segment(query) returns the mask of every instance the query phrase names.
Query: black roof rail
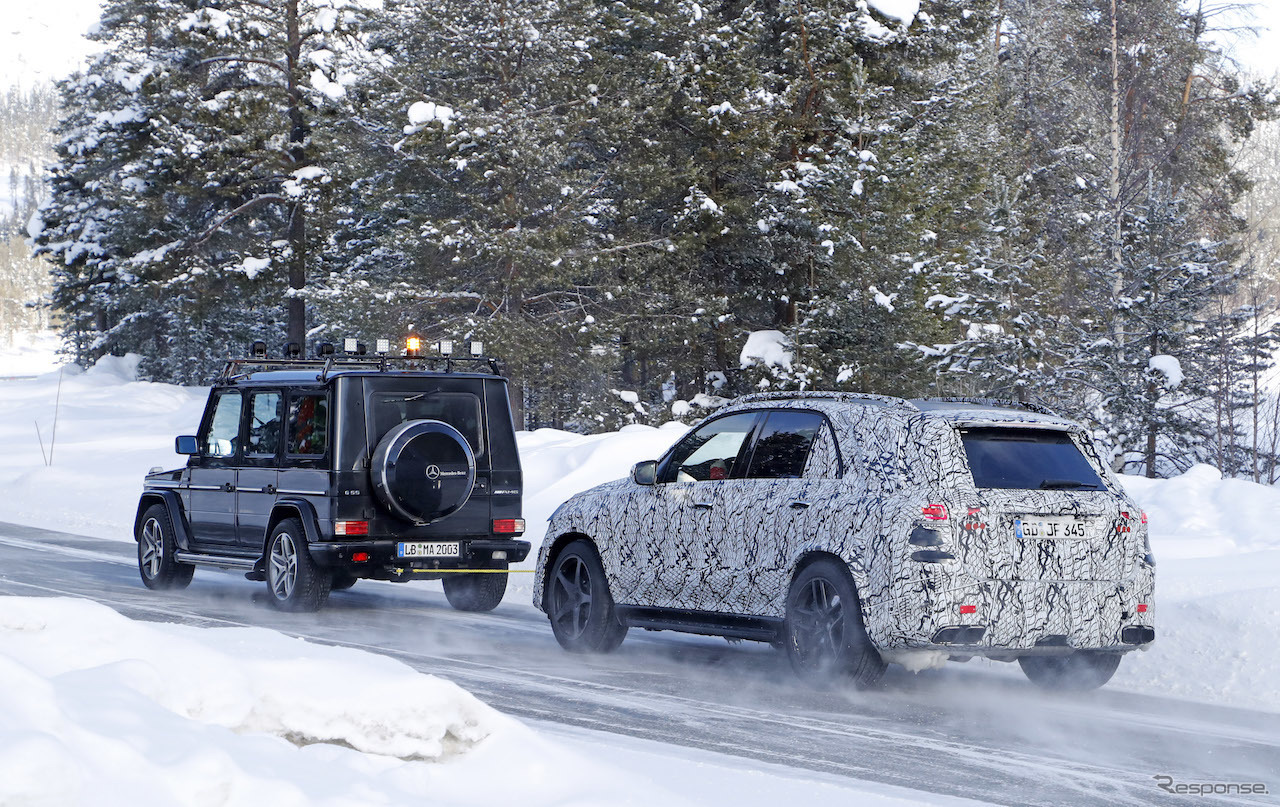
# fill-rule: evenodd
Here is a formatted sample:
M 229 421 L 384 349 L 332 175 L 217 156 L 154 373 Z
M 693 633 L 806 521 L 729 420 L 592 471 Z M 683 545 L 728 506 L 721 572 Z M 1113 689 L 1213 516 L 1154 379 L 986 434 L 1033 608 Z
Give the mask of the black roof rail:
M 913 399 L 910 402 L 962 403 L 982 406 L 1002 408 L 1021 409 L 1041 414 L 1058 417 L 1062 417 L 1059 413 L 1042 404 L 1031 402 L 1024 402 L 1004 399 L 975 397 L 930 397 Z
M 254 372 L 315 369 L 320 380 L 325 380 L 329 374 L 339 370 L 369 370 L 379 372 L 408 372 L 419 371 L 451 373 L 456 372 L 483 372 L 487 369 L 492 375 L 503 376 L 500 361 L 496 358 L 481 356 L 420 356 L 336 355 L 319 358 L 278 359 L 260 358 L 229 359 L 216 381 L 228 381 L 243 377 Z
M 735 400 L 735 403 L 746 403 L 785 400 L 821 399 L 857 403 L 873 403 L 891 407 L 911 406 L 908 401 L 897 397 L 880 394 L 816 390 L 818 391 L 786 391 L 751 393 Z

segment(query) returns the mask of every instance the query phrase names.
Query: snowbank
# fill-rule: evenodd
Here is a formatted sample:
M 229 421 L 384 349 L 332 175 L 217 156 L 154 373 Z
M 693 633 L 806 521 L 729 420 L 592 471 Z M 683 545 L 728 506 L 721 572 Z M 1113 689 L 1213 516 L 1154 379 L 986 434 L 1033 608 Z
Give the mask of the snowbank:
M 443 807 L 478 805 L 680 805 L 718 803 L 763 807 L 788 802 L 903 807 L 922 803 L 966 805 L 975 802 L 837 777 L 559 725 L 546 725 L 554 740 L 492 709 L 455 685 L 378 654 L 316 644 L 258 628 L 212 628 L 133 622 L 100 604 L 74 599 L 3 597 L 0 609 L 0 804 L 28 807 L 170 805 L 437 805 Z
M 6 597 L 0 610 L 0 804 L 49 805 L 302 805 L 402 804 L 479 805 L 628 804 L 639 791 L 654 803 L 680 802 L 666 788 L 550 742 L 445 680 L 417 672 L 395 660 L 363 651 L 312 644 L 263 629 L 210 629 L 130 621 L 104 606 L 84 600 Z

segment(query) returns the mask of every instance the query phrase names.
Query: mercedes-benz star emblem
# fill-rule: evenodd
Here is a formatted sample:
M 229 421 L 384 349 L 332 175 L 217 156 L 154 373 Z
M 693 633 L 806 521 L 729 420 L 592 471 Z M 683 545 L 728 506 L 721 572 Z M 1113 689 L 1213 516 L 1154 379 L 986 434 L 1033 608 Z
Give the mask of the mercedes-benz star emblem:
M 441 472 L 439 466 L 433 464 L 427 466 L 425 470 L 426 477 L 431 480 L 436 480 L 441 476 Z

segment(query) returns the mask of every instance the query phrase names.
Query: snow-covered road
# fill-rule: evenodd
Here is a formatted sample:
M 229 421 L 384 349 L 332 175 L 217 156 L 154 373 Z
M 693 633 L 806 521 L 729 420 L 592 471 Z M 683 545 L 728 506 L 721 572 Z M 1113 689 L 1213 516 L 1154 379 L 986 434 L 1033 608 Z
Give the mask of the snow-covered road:
M 489 704 L 589 753 L 601 731 L 624 736 L 627 743 L 651 741 L 786 766 L 815 776 L 896 785 L 934 794 L 1008 804 L 1169 804 L 1153 777 L 1164 774 L 1179 782 L 1263 782 L 1280 794 L 1280 723 L 1267 714 L 1109 690 L 1074 696 L 1051 696 L 1032 689 L 1015 669 L 991 664 L 976 668 L 957 665 L 912 676 L 893 667 L 882 690 L 819 692 L 796 682 L 782 656 L 763 645 L 633 631 L 616 655 L 591 657 L 568 655 L 557 646 L 541 613 L 510 600 L 488 615 L 450 611 L 442 596 L 423 584 L 360 583 L 350 591 L 335 593 L 328 608 L 317 614 L 282 614 L 267 607 L 262 587 L 232 574 L 200 570 L 188 591 L 148 592 L 138 581 L 131 545 L 0 523 L 0 595 L 90 597 L 131 618 L 203 626 L 262 626 L 319 643 L 369 649 L 457 683 Z M 1227 797 L 1222 803 L 1276 803 L 1272 796 Z

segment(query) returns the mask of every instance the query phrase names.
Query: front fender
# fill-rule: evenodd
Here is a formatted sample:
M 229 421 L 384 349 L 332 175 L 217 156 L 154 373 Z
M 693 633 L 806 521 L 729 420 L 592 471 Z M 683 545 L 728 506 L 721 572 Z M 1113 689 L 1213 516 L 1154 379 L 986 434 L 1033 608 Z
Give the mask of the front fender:
M 133 537 L 137 542 L 145 511 L 155 504 L 161 504 L 166 507 L 174 534 L 175 543 L 178 550 L 190 551 L 190 534 L 189 525 L 182 507 L 181 498 L 174 490 L 146 490 L 140 497 L 134 520 Z

